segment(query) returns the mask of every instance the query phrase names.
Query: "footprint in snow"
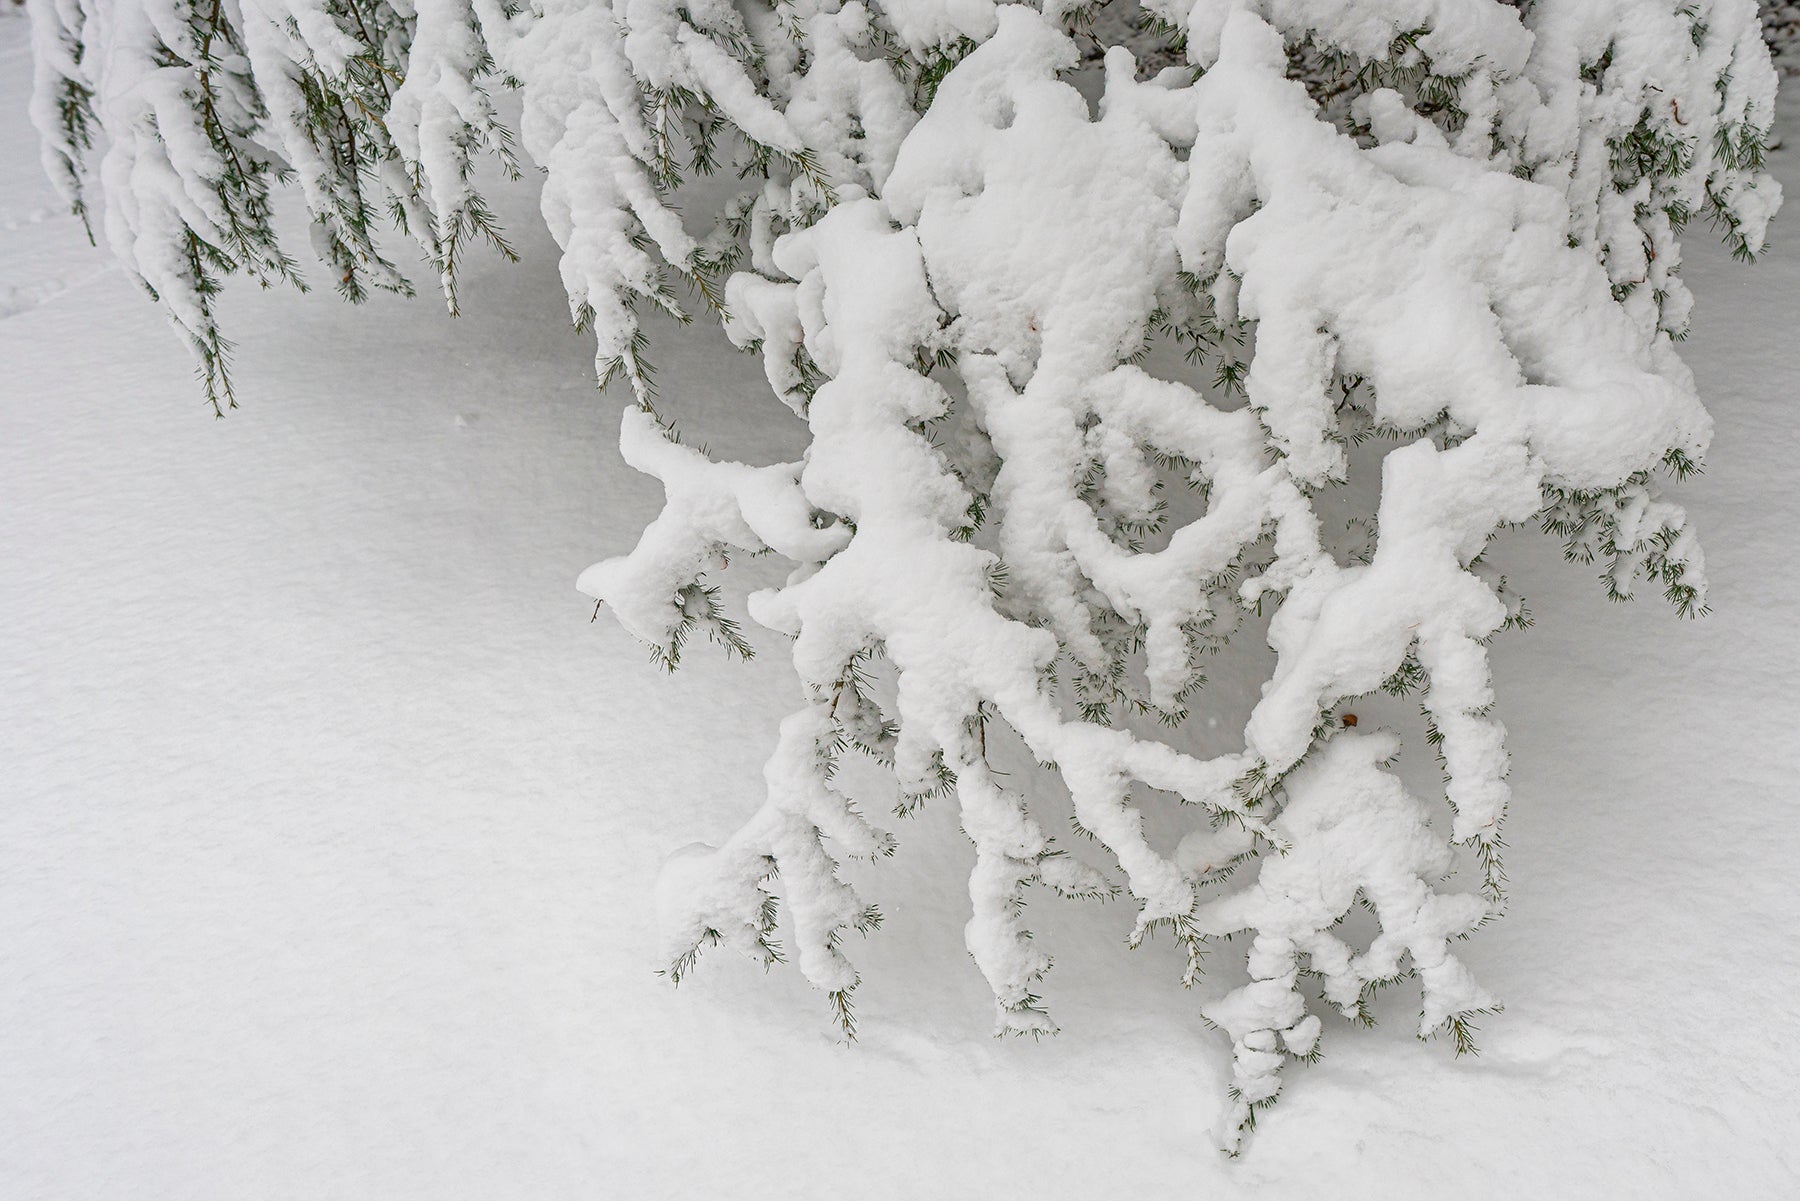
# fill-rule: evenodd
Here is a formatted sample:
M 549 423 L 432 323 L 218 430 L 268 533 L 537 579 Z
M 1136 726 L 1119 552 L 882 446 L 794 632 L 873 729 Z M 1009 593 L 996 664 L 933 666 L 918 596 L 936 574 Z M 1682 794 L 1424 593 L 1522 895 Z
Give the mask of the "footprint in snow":
M 0 219 L 0 232 L 9 232 L 44 223 L 62 214 L 62 210 L 48 206 L 42 206 L 20 215 L 9 215 Z

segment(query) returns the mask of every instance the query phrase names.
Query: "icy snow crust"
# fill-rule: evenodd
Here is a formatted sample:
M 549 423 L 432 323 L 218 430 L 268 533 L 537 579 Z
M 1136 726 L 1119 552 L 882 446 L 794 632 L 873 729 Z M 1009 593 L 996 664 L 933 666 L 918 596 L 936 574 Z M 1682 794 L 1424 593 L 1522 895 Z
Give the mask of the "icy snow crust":
M 429 255 L 452 304 L 459 245 L 496 231 L 470 176 L 474 154 L 512 155 L 486 90 L 496 76 L 521 85 L 523 147 L 546 172 L 542 203 L 574 316 L 595 331 L 602 376 L 623 372 L 636 394 L 620 439 L 625 460 L 663 483 L 667 504 L 632 553 L 591 567 L 579 583 L 672 666 L 692 630 L 748 653 L 707 578 L 736 550 L 791 560 L 789 580 L 750 597 L 753 620 L 787 637 L 809 702 L 782 724 L 763 809 L 724 845 L 678 856 L 658 892 L 673 974 L 715 941 L 796 963 L 850 1027 L 856 974 L 841 943 L 880 919 L 840 874 L 840 859 L 891 851 L 837 775 L 852 747 L 892 769 L 904 809 L 951 789 L 976 854 L 966 944 L 995 994 L 1000 1031 L 1054 1030 L 1037 988 L 1050 965 L 1022 918 L 1028 886 L 1106 897 L 1113 880 L 1058 845 L 988 756 L 989 726 L 1004 725 L 1068 785 L 1076 828 L 1103 846 L 1139 907 L 1132 943 L 1165 926 L 1187 947 L 1190 984 L 1209 941 L 1249 931 L 1249 983 L 1205 1007 L 1234 1042 L 1234 1096 L 1217 1133 L 1232 1150 L 1291 1055 L 1312 1055 L 1320 1035 L 1300 975 L 1318 975 L 1329 1003 L 1362 1015 L 1375 987 L 1415 975 L 1423 992 L 1419 1034 L 1453 1033 L 1494 1003 L 1449 949 L 1497 910 L 1508 764 L 1485 645 L 1519 610 L 1479 557 L 1498 530 L 1542 517 L 1622 595 L 1647 576 L 1687 610 L 1704 601 L 1702 560 L 1682 509 L 1658 498 L 1652 473 L 1698 462 L 1711 427 L 1671 341 L 1689 321 L 1675 230 L 1704 212 L 1744 254 L 1760 248 L 1780 194 L 1758 163 L 1774 86 L 1749 0 L 1688 4 L 1419 0 L 1153 4 L 1196 66 L 1141 81 L 1129 51 L 1109 50 L 1099 118 L 1065 76 L 1079 61 L 1060 9 L 968 3 L 736 5 L 551 0 L 523 11 L 479 0 L 382 7 L 374 32 L 320 0 L 252 0 L 225 46 L 183 9 L 32 0 L 39 74 L 33 109 L 53 175 L 78 207 L 84 145 L 71 104 L 107 132 L 100 168 L 108 241 L 214 369 L 223 356 L 210 245 L 267 281 L 294 269 L 257 222 L 272 173 L 218 153 L 218 125 L 290 163 L 342 288 L 407 286 L 370 243 L 359 185 L 317 142 L 316 95 L 340 87 L 384 106 L 380 121 L 341 118 L 375 143 L 370 171 Z M 767 467 L 717 461 L 680 443 L 654 411 L 638 308 L 684 317 L 670 275 L 688 279 L 811 432 L 803 460 Z M 1125 710 L 1178 723 L 1196 701 L 1204 652 L 1265 606 L 1277 663 L 1234 753 L 1201 759 L 1120 719 Z M 1454 816 L 1447 840 L 1383 765 L 1398 749 L 1391 735 L 1343 731 L 1334 712 L 1348 698 L 1415 688 L 1421 696 Z M 719 231 L 693 235 L 669 198 L 680 144 L 702 156 L 721 128 L 740 140 L 768 181 L 730 203 Z M 1369 553 L 1335 555 L 1316 501 L 1347 477 L 1347 445 L 1374 433 L 1405 443 L 1385 457 Z M 1346 135 L 1288 70 L 1296 41 L 1371 64 Z M 1157 378 L 1136 361 L 1159 335 L 1189 340 L 1221 387 Z M 1138 807 L 1151 790 L 1193 806 L 1193 829 L 1172 852 L 1153 847 Z M 404 41 L 405 79 L 364 78 L 375 42 Z M 1446 890 L 1455 842 L 1484 867 L 1481 893 Z M 1338 926 L 1360 899 L 1380 922 L 1368 947 L 1351 946 Z M 1169 528 L 1168 484 L 1193 487 L 1204 510 Z M 885 60 L 896 47 L 943 76 L 934 91 Z M 1457 119 L 1433 120 L 1427 89 L 1448 87 Z M 778 897 L 793 924 L 786 948 L 775 941 Z

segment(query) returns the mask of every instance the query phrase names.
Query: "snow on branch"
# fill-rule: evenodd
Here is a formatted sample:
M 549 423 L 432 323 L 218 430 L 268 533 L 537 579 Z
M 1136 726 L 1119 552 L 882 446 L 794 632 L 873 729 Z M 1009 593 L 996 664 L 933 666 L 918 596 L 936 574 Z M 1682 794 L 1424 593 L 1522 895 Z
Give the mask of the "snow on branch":
M 1198 82 L 1137 81 L 1128 53 L 1112 50 L 1099 120 L 1061 75 L 1075 64 L 1074 44 L 1031 9 L 1004 7 L 995 34 L 948 72 L 879 195 L 848 201 L 774 243 L 768 275 L 733 279 L 738 341 L 761 349 L 776 391 L 793 398 L 796 341 L 825 380 L 798 403 L 813 437 L 797 483 L 814 509 L 843 518 L 846 543 L 749 605 L 757 622 L 787 635 L 811 702 L 784 732 L 764 811 L 720 850 L 684 856 L 664 904 L 705 919 L 673 922 L 679 958 L 726 926 L 767 939 L 779 879 L 787 881 L 806 975 L 843 1005 L 854 979 L 836 939 L 865 910 L 838 878 L 823 798 L 835 766 L 824 745 L 859 745 L 892 764 L 904 795 L 923 795 L 950 781 L 977 853 L 967 945 L 994 988 L 1001 1031 L 1048 1029 L 1040 988 L 1048 963 L 1021 924 L 1024 889 L 1039 880 L 1079 893 L 1106 887 L 1055 844 L 987 762 L 986 728 L 1004 722 L 1068 784 L 1074 820 L 1108 851 L 1140 907 L 1134 938 L 1169 923 L 1197 959 L 1202 941 L 1251 931 L 1250 982 L 1207 1008 L 1235 1042 L 1237 1102 L 1220 1134 L 1227 1146 L 1275 1094 L 1281 1058 L 1314 1052 L 1320 1029 L 1294 985 L 1301 966 L 1324 975 L 1329 1000 L 1358 1013 L 1368 988 L 1416 973 L 1426 996 L 1421 1034 L 1451 1029 L 1460 1044 L 1491 1001 L 1446 948 L 1493 912 L 1493 894 L 1437 891 L 1459 842 L 1492 870 L 1509 789 L 1485 646 L 1514 611 L 1475 562 L 1494 534 L 1572 496 L 1623 498 L 1672 457 L 1698 459 L 1710 426 L 1667 339 L 1616 302 L 1603 264 L 1573 240 L 1567 196 L 1468 153 L 1389 88 L 1362 97 L 1373 134 L 1359 141 L 1320 119 L 1273 26 L 1241 10 L 1222 23 L 1216 60 Z M 1134 662 L 1148 686 L 1139 706 L 1173 713 L 1190 693 L 1200 638 L 1233 607 L 1280 597 L 1269 635 L 1279 661 L 1236 754 L 1206 760 L 1094 716 L 1130 698 Z M 1332 734 L 1327 713 L 1412 671 L 1421 682 L 1456 818 L 1447 840 L 1381 763 L 1399 749 L 1393 735 Z M 1215 344 L 1230 326 L 1252 330 L 1245 408 L 1220 407 L 1203 389 L 1151 376 L 1131 362 L 1155 324 L 1178 310 Z M 1339 564 L 1321 542 L 1318 497 L 1344 478 L 1352 417 L 1405 441 L 1384 460 L 1375 552 L 1366 564 Z M 1206 510 L 1151 551 L 1121 533 L 1153 512 L 1158 464 L 1175 462 L 1208 491 Z M 1195 835 L 1171 856 L 1149 845 L 1132 795 L 1137 787 L 1168 791 L 1195 807 Z M 1641 528 L 1684 529 L 1675 507 L 1643 499 L 1619 526 L 1623 560 L 1642 554 Z M 1374 907 L 1382 933 L 1361 953 L 1331 932 L 1359 895 Z M 1247 890 L 1212 896 L 1214 866 L 1271 848 Z M 892 701 L 876 700 L 852 681 L 872 653 L 893 672 Z M 627 615 L 697 583 L 698 575 L 639 596 L 592 588 Z M 620 581 L 656 552 L 643 548 L 597 569 Z M 1673 568 L 1698 590 L 1698 560 L 1683 547 Z M 840 853 L 868 853 L 860 825 Z
M 320 255 L 344 295 L 409 286 L 377 244 L 379 217 L 416 240 L 452 305 L 460 249 L 478 237 L 509 248 L 480 191 L 482 157 L 515 168 L 497 90 L 519 91 L 520 149 L 537 168 L 573 318 L 595 331 L 598 374 L 632 390 L 620 437 L 625 461 L 662 482 L 666 504 L 629 553 L 593 566 L 578 582 L 672 669 L 697 630 L 739 655 L 751 651 L 714 578 L 737 552 L 785 557 L 792 573 L 747 600 L 750 618 L 790 644 L 805 703 L 783 722 L 759 810 L 719 845 L 677 855 L 659 886 L 668 973 L 679 980 L 714 943 L 797 965 L 853 1031 L 850 932 L 869 933 L 881 916 L 841 877 L 841 860 L 893 852 L 838 769 L 856 751 L 891 773 L 904 811 L 952 797 L 976 852 L 965 943 L 994 994 L 998 1032 L 1047 1034 L 1046 956 L 1024 920 L 1031 888 L 1136 901 L 1131 944 L 1167 928 L 1234 1051 L 1234 1095 L 1218 1133 L 1229 1150 L 1276 1095 L 1285 1059 L 1316 1055 L 1323 1030 L 1298 982 L 1317 975 L 1327 1004 L 1365 1019 L 1371 989 L 1416 978 L 1421 1032 L 1470 1050 L 1474 1017 L 1496 1007 L 1449 949 L 1500 909 L 1508 759 L 1487 657 L 1494 635 L 1529 619 L 1484 555 L 1497 532 L 1535 520 L 1620 598 L 1648 579 L 1686 614 L 1704 609 L 1704 564 L 1689 520 L 1658 484 L 1698 468 L 1711 427 L 1676 348 L 1693 302 L 1679 279 L 1681 229 L 1704 216 L 1743 257 L 1759 251 L 1781 194 L 1762 169 L 1775 85 L 1753 0 L 1145 0 L 1129 45 L 1106 45 L 1100 4 L 876 0 L 30 0 L 45 166 L 85 217 L 84 164 L 98 152 L 107 240 L 194 345 L 215 405 L 231 402 L 213 299 L 229 273 L 299 282 L 272 220 L 272 187 L 297 182 Z M 712 312 L 809 433 L 801 461 L 758 468 L 688 448 L 658 412 L 641 313 L 649 306 L 681 321 Z M 1205 758 L 1184 748 L 1180 723 L 1209 705 L 1203 664 L 1256 612 L 1277 661 L 1234 751 Z M 1444 774 L 1448 822 L 1388 771 L 1399 736 L 1344 728 L 1341 705 L 1375 692 L 1416 693 Z M 1095 841 L 1081 856 L 1055 842 L 1025 781 L 996 769 L 997 739 L 1016 741 L 1068 787 L 1070 824 Z M 1333 551 L 1357 445 L 1389 439 L 1363 553 Z M 691 228 L 676 205 L 683 181 L 721 171 L 743 181 Z M 1242 987 L 1202 979 L 1207 946 L 1244 934 Z M 1173 850 L 1147 835 L 1143 806 L 1160 794 L 1190 818 Z M 1376 923 L 1364 941 L 1343 920 L 1360 903 Z

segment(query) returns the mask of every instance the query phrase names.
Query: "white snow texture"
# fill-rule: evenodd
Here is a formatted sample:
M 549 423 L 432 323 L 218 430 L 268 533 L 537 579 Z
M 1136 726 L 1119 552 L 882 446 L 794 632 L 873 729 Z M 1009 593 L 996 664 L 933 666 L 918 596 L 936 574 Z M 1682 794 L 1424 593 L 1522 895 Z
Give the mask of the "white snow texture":
M 1232 1042 L 1231 1092 L 1213 1134 L 1231 1152 L 1279 1090 L 1282 1064 L 1320 1050 L 1323 1026 L 1308 997 L 1365 1020 L 1382 986 L 1416 981 L 1419 1033 L 1470 1045 L 1471 1019 L 1498 1006 L 1455 951 L 1504 904 L 1500 832 L 1512 789 L 1487 648 L 1526 615 L 1485 554 L 1507 529 L 1541 521 L 1621 599 L 1646 579 L 1685 612 L 1704 609 L 1707 575 L 1688 515 L 1659 489 L 1701 462 L 1714 429 L 1675 343 L 1691 323 L 1678 232 L 1703 215 L 1746 257 L 1762 249 L 1782 192 L 1762 166 L 1776 86 L 1753 0 L 1204 0 L 1146 4 L 1188 63 L 1147 76 L 1123 45 L 1083 73 L 1079 8 L 944 1 L 725 3 L 431 0 L 361 9 L 313 0 L 245 0 L 230 23 L 174 1 L 29 0 L 37 71 L 32 110 L 52 177 L 78 211 L 92 122 L 107 243 L 197 349 L 215 398 L 226 397 L 216 281 L 233 265 L 267 282 L 296 273 L 271 233 L 269 187 L 290 169 L 341 291 L 408 286 L 371 238 L 367 189 L 379 189 L 419 242 L 454 309 L 460 247 L 480 235 L 511 251 L 473 180 L 481 152 L 517 170 L 490 86 L 518 85 L 523 152 L 545 172 L 541 200 L 572 314 L 595 333 L 600 376 L 630 383 L 619 450 L 666 495 L 634 548 L 588 568 L 577 583 L 672 668 L 696 630 L 747 656 L 749 643 L 712 578 L 736 554 L 786 559 L 789 571 L 747 597 L 748 617 L 790 645 L 806 700 L 780 724 L 761 809 L 726 840 L 672 858 L 656 891 L 665 962 L 678 980 L 711 943 L 794 964 L 854 1032 L 848 935 L 880 924 L 842 861 L 889 855 L 897 843 L 863 814 L 872 802 L 907 812 L 950 795 L 974 852 L 964 944 L 992 990 L 998 1033 L 1054 1032 L 1041 989 L 1052 961 L 1024 917 L 1032 884 L 1074 897 L 1132 897 L 1131 946 L 1167 930 L 1196 986 L 1234 936 L 1245 963 L 1200 1009 Z M 686 319 L 672 283 L 687 280 L 808 431 L 799 457 L 765 466 L 719 459 L 682 442 L 655 406 L 642 306 Z M 1264 618 L 1273 661 L 1234 746 L 1202 748 L 1178 730 L 1209 707 L 1208 657 Z M 1351 703 L 1414 691 L 1441 768 L 1446 817 L 1391 770 L 1402 735 L 1358 727 Z M 717 139 L 761 174 L 703 234 L 685 226 L 673 200 L 681 165 L 719 154 Z M 1057 840 L 1031 763 L 1054 768 L 1081 844 Z M 1290 75 L 1302 47 L 1338 69 L 1341 91 Z M 346 162 L 320 130 L 354 132 L 368 158 Z M 1175 831 L 1145 816 L 1171 798 L 1188 818 Z M 383 75 L 388 42 L 403 43 L 404 77 Z M 269 155 L 244 167 L 221 144 Z M 1345 546 L 1347 512 L 1367 537 Z

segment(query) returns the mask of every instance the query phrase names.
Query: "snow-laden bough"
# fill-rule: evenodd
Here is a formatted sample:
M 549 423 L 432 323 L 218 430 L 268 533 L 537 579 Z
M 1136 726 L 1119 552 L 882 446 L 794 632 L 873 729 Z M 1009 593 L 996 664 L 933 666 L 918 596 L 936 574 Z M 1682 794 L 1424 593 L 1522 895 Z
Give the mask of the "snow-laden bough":
M 787 582 L 748 597 L 752 620 L 790 642 L 806 704 L 782 723 L 761 808 L 728 840 L 672 859 L 658 889 L 667 963 L 677 979 L 715 942 L 797 964 L 850 1029 L 857 976 L 844 940 L 880 918 L 839 872 L 843 858 L 892 852 L 837 768 L 864 753 L 897 780 L 901 809 L 951 795 L 976 852 L 965 944 L 994 992 L 999 1032 L 1053 1031 L 1041 989 L 1050 964 L 1023 919 L 1029 888 L 1136 900 L 1132 944 L 1165 928 L 1187 949 L 1183 981 L 1196 983 L 1208 945 L 1245 935 L 1247 981 L 1200 1006 L 1233 1043 L 1233 1093 L 1218 1132 L 1228 1150 L 1277 1092 L 1285 1059 L 1317 1054 L 1323 1028 L 1306 995 L 1360 1018 L 1377 987 L 1414 978 L 1422 994 L 1419 1030 L 1469 1046 L 1472 1016 L 1495 1008 L 1453 949 L 1501 905 L 1500 827 L 1510 792 L 1487 646 L 1524 612 L 1482 556 L 1498 531 L 1537 520 L 1621 597 L 1648 578 L 1686 613 L 1704 605 L 1703 560 L 1684 513 L 1657 485 L 1698 465 L 1711 427 L 1675 347 L 1692 307 L 1679 275 L 1681 227 L 1706 216 L 1744 257 L 1760 249 L 1781 195 L 1760 168 L 1775 84 L 1752 0 L 1144 0 L 1140 35 L 1122 32 L 1123 4 L 999 5 L 983 0 L 30 0 L 46 167 L 85 217 L 84 161 L 98 144 L 106 238 L 193 346 L 215 405 L 231 401 L 214 301 L 224 274 L 299 280 L 273 224 L 273 185 L 298 183 L 320 255 L 344 295 L 409 286 L 372 235 L 382 211 L 418 242 L 452 307 L 461 248 L 480 238 L 509 249 L 476 184 L 480 155 L 519 166 L 492 91 L 515 87 L 573 317 L 595 331 L 600 377 L 625 379 L 624 459 L 662 482 L 667 502 L 631 552 L 591 567 L 578 582 L 671 667 L 695 631 L 749 653 L 712 577 L 736 551 L 787 559 Z M 684 282 L 808 428 L 801 462 L 752 467 L 684 446 L 656 411 L 641 311 L 691 317 Z M 1233 752 L 1202 758 L 1152 728 L 1204 707 L 1202 663 L 1253 611 L 1267 614 L 1275 666 Z M 1417 693 L 1444 772 L 1449 828 L 1389 770 L 1399 736 L 1344 727 L 1339 707 L 1377 690 Z M 1005 731 L 1068 787 L 1071 824 L 1106 855 L 1097 867 L 1058 843 L 989 743 Z M 1363 552 L 1333 550 L 1354 445 L 1389 438 Z M 745 179 L 709 231 L 689 229 L 674 203 L 683 175 L 730 165 Z M 1152 793 L 1180 800 L 1191 827 L 1170 850 L 1149 835 L 1141 806 Z M 1159 371 L 1154 349 L 1173 345 L 1190 365 Z M 1375 921 L 1365 940 L 1343 919 L 1360 904 Z
M 634 553 L 593 567 L 579 583 L 653 645 L 666 645 L 692 616 L 681 600 L 698 577 L 659 566 L 837 533 L 842 542 L 749 603 L 757 622 L 787 635 L 811 703 L 783 725 L 763 810 L 723 846 L 672 865 L 663 906 L 671 961 L 718 941 L 773 955 L 775 896 L 787 901 L 800 970 L 840 1001 L 857 982 L 842 936 L 868 925 L 870 909 L 839 876 L 835 857 L 890 849 L 832 780 L 846 744 L 891 763 L 907 795 L 951 781 L 976 857 L 966 944 L 993 988 L 1002 1032 L 1050 1030 L 1038 990 L 1048 963 L 1022 923 L 1028 885 L 1092 895 L 1107 883 L 1059 847 L 986 761 L 985 726 L 1001 721 L 1067 783 L 1075 820 L 1113 855 L 1140 907 L 1133 939 L 1166 922 L 1191 946 L 1248 931 L 1250 982 L 1204 1007 L 1234 1041 L 1234 1102 L 1220 1130 L 1226 1146 L 1276 1092 L 1282 1059 L 1314 1052 L 1321 1030 L 1300 989 L 1302 969 L 1320 976 L 1328 1002 L 1361 1014 L 1374 986 L 1415 974 L 1424 995 L 1419 1032 L 1454 1031 L 1495 1004 L 1450 949 L 1491 914 L 1498 892 L 1441 892 L 1454 857 L 1423 806 L 1383 767 L 1396 738 L 1331 731 L 1331 709 L 1416 670 L 1456 813 L 1448 841 L 1475 847 L 1491 869 L 1509 789 L 1485 646 L 1511 615 L 1495 583 L 1471 566 L 1495 533 L 1566 497 L 1596 497 L 1620 588 L 1642 569 L 1698 604 L 1701 564 L 1679 509 L 1651 499 L 1650 472 L 1701 455 L 1711 427 L 1654 311 L 1615 304 L 1606 264 L 1573 242 L 1566 194 L 1460 149 L 1389 90 L 1368 94 L 1372 146 L 1321 122 L 1274 29 L 1246 10 L 1223 22 L 1216 59 L 1198 82 L 1138 79 L 1128 51 L 1110 52 L 1099 119 L 1061 75 L 1075 65 L 1074 44 L 1029 8 L 1003 8 L 997 33 L 950 72 L 877 197 L 845 198 L 819 221 L 774 243 L 772 272 L 732 280 L 729 333 L 761 351 L 779 390 L 802 353 L 824 379 L 801 409 L 812 435 L 804 463 L 766 470 L 792 489 L 791 526 L 734 541 L 721 529 L 766 509 L 741 465 L 690 460 L 661 476 L 671 504 Z M 1068 695 L 1121 694 L 1122 663 L 1141 641 L 1147 705 L 1171 713 L 1186 703 L 1206 630 L 1231 608 L 1281 596 L 1268 636 L 1279 661 L 1236 754 L 1205 760 L 1070 711 Z M 1254 331 L 1243 408 L 1220 408 L 1194 385 L 1153 377 L 1132 361 L 1155 325 L 1181 304 Z M 1314 494 L 1346 476 L 1347 411 L 1410 439 L 1384 459 L 1375 551 L 1367 563 L 1340 564 L 1323 546 Z M 1206 488 L 1206 510 L 1153 551 L 1132 547 L 1117 516 L 1151 514 L 1159 465 L 1172 462 Z M 1195 836 L 1171 856 L 1152 849 L 1131 795 L 1141 785 L 1194 806 Z M 1381 932 L 1360 952 L 1333 932 L 1360 897 L 1374 909 Z M 862 667 L 875 654 L 892 667 L 892 705 L 876 704 Z M 1209 885 L 1210 874 L 1265 849 L 1248 886 Z M 670 523 L 699 489 L 709 494 L 711 524 Z M 1098 475 L 1105 502 L 1082 494 Z

